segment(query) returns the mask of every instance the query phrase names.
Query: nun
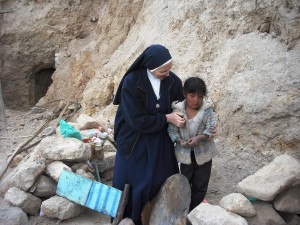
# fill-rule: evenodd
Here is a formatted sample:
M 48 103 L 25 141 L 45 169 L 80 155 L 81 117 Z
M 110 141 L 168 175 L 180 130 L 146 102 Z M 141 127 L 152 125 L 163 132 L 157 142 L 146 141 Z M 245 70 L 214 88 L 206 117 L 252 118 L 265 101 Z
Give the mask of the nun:
M 168 123 L 172 123 L 176 126 L 181 127 L 185 125 L 185 120 L 179 112 L 172 112 L 171 105 L 173 101 L 183 101 L 182 82 L 178 76 L 171 72 L 172 64 L 172 58 L 167 48 L 161 45 L 151 45 L 137 58 L 129 68 L 123 77 L 118 87 L 113 103 L 118 106 L 115 118 L 114 129 L 114 137 L 117 147 L 117 152 L 115 162 L 113 181 L 113 187 L 123 191 L 126 183 L 131 186 L 129 199 L 123 217 L 127 217 L 132 219 L 136 225 L 142 224 L 141 217 L 141 213 L 147 202 L 151 201 L 156 195 L 167 178 L 179 172 L 177 163 L 174 152 L 174 144 L 167 133 Z

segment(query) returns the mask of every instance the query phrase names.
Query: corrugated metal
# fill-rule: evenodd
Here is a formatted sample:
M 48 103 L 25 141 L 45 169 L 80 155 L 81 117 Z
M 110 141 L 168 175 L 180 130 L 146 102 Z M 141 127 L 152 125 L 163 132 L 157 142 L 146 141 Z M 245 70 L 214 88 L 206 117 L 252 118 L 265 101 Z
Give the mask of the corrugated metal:
M 93 182 L 93 183 L 88 199 L 86 203 L 86 207 L 88 207 L 92 209 L 114 217 L 116 215 L 118 208 L 122 192 L 119 190 L 103 184 L 98 182 Z
M 105 214 L 114 217 L 116 216 L 121 197 L 122 191 L 119 190 L 107 185 L 89 179 L 69 171 L 63 170 L 58 183 L 56 192 L 57 194 L 81 205 L 85 206 L 89 208 Z

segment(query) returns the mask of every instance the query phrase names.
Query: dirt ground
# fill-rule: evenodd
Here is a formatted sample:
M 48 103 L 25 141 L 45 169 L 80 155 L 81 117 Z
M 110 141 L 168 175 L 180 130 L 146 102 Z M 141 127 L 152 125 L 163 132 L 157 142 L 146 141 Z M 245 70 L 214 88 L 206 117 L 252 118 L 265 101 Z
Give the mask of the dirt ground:
M 216 142 L 220 152 L 219 156 L 213 160 L 213 168 L 207 195 L 208 201 L 212 204 L 218 204 L 218 201 L 227 194 L 234 192 L 236 184 L 242 179 L 253 172 L 262 165 L 251 155 L 252 160 L 249 160 L 247 153 L 239 157 L 235 148 L 227 146 L 217 138 Z M 5 122 L 1 121 L 0 138 L 0 166 L 1 172 L 5 161 L 21 144 L 30 139 L 35 132 L 45 123 L 48 115 L 52 113 L 52 108 L 40 113 L 33 113 L 29 110 L 25 111 L 12 110 L 6 109 L 7 122 L 7 126 L 3 126 Z M 34 216 L 29 218 L 32 225 L 42 224 L 45 225 L 53 225 L 58 224 L 69 225 L 82 224 L 87 225 L 98 224 L 103 225 L 110 224 L 108 216 L 88 209 L 87 212 L 81 216 L 63 221 L 59 221 L 58 219 L 50 219 L 46 217 Z M 23 152 L 24 155 L 28 154 L 28 151 L 32 151 L 35 148 L 33 147 Z M 3 198 L 0 201 L 0 205 L 7 204 Z M 256 160 L 256 166 L 253 166 L 253 160 Z M 29 144 L 35 143 L 35 139 Z M 43 132 L 46 133 L 46 128 Z

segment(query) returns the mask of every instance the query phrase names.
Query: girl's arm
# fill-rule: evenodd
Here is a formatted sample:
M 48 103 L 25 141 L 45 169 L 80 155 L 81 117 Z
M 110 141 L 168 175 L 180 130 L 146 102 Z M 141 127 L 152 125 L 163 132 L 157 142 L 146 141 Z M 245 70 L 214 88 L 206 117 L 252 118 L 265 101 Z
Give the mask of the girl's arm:
M 181 145 L 181 146 L 188 147 L 187 145 L 187 141 L 184 140 L 181 136 L 179 130 L 180 128 L 171 123 L 169 123 L 168 128 L 168 132 L 171 139 L 174 143 L 177 143 Z
M 171 123 L 169 123 L 168 126 L 168 133 L 173 143 L 174 141 L 174 143 L 181 138 L 178 127 Z
M 214 109 L 210 108 L 205 111 L 206 114 L 208 114 L 204 117 L 206 117 L 205 130 L 204 129 L 203 134 L 207 134 L 209 137 L 210 139 L 211 137 L 216 135 L 216 122 L 213 110 Z

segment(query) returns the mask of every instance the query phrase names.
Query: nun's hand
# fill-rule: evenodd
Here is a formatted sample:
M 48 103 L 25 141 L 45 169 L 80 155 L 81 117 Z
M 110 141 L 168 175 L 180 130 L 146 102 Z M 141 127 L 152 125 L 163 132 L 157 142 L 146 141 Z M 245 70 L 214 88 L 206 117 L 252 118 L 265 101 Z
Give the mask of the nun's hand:
M 176 126 L 179 127 L 183 127 L 185 123 L 185 119 L 182 113 L 178 112 L 174 112 L 170 114 L 168 114 L 166 115 L 167 121 L 167 122 L 171 122 L 172 123 Z

